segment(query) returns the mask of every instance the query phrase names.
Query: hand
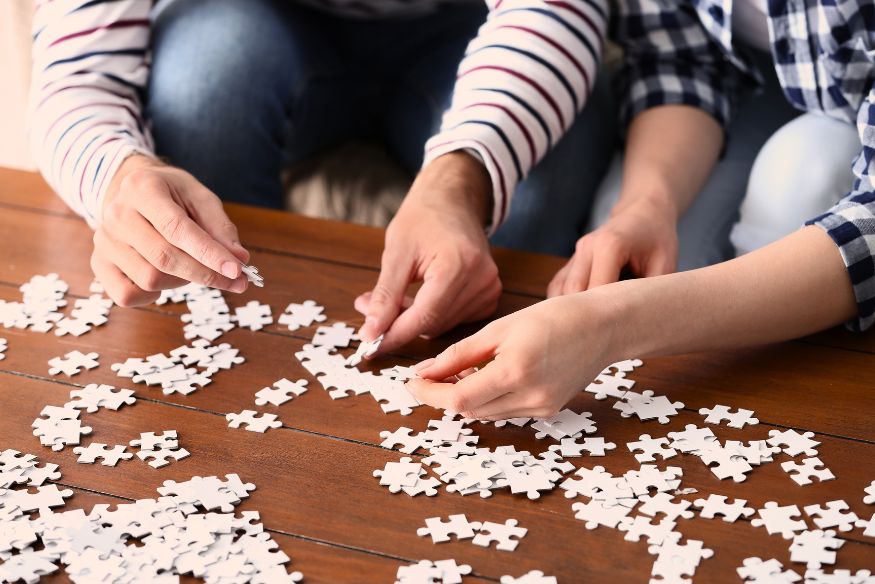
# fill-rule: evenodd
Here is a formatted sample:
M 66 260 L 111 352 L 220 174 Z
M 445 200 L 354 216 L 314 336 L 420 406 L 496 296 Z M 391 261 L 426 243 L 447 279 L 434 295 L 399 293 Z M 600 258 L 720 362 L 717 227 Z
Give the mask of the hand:
M 556 275 L 548 286 L 548 297 L 579 292 L 617 281 L 622 270 L 628 265 L 636 276 L 649 277 L 674 272 L 676 268 L 678 243 L 676 230 L 677 210 L 670 202 L 657 197 L 643 198 L 639 197 L 628 203 L 624 203 L 622 198 L 615 208 L 610 219 L 601 227 L 581 238 L 577 243 L 573 257 Z
M 419 336 L 437 336 L 460 323 L 484 319 L 495 311 L 501 290 L 497 267 L 492 259 L 484 227 L 491 210 L 491 183 L 487 172 L 479 162 L 466 153 L 452 153 L 437 158 L 420 173 L 387 230 L 380 274 L 375 289 L 356 298 L 355 307 L 367 317 L 359 335 L 368 341 L 385 334 L 379 352 L 388 352 Z M 422 285 L 412 301 L 404 297 L 411 283 L 420 281 Z
M 416 368 L 421 379 L 411 379 L 406 386 L 418 400 L 431 406 L 458 413 L 467 418 L 494 420 L 522 417 L 546 418 L 556 414 L 567 402 L 589 384 L 605 366 L 617 360 L 611 353 L 612 337 L 611 313 L 613 304 L 603 293 L 586 292 L 547 300 L 490 323 L 477 333 L 451 346 L 435 358 L 418 364 Z M 462 377 L 455 383 L 441 382 L 454 376 Z M 490 362 L 475 372 L 470 369 L 485 362 Z
M 95 275 L 115 302 L 122 306 L 141 305 L 156 301 L 162 290 L 174 288 L 191 282 L 239 293 L 246 289 L 247 281 L 241 270 L 240 262 L 248 262 L 249 254 L 239 243 L 236 228 L 225 213 L 220 200 L 188 173 L 144 156 L 132 156 L 122 164 L 107 192 L 103 205 L 102 220 L 95 232 L 91 265 Z

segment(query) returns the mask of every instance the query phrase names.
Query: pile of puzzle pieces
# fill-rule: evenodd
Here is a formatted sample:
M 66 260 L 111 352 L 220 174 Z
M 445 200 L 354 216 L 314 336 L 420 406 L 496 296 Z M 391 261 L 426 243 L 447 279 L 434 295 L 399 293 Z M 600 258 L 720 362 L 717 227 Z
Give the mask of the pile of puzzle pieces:
M 753 469 L 785 456 L 780 466 L 798 487 L 837 478 L 819 458 L 814 434 L 772 429 L 767 439 L 721 442 L 708 424 L 742 430 L 760 423 L 752 411 L 719 405 L 698 409 L 704 423 L 660 436 L 654 431 L 624 445 L 640 465 L 616 476 L 597 465 L 575 465 L 570 460 L 609 456 L 619 446 L 598 433 L 592 414 L 565 409 L 548 419 L 517 418 L 489 423 L 497 427 L 530 428 L 546 447 L 540 454 L 517 450 L 513 444 L 482 448 L 471 421 L 449 411 L 418 432 L 407 426 L 380 432 L 381 446 L 407 455 L 372 472 L 389 493 L 434 496 L 441 490 L 460 496 L 472 494 L 485 498 L 501 488 L 533 500 L 556 490 L 572 501 L 571 511 L 585 529 L 618 529 L 631 542 L 645 540 L 653 557 L 653 582 L 689 584 L 701 562 L 715 555 L 702 541 L 685 539 L 678 527 L 695 518 L 732 522 L 744 520 L 788 541 L 790 562 L 805 564 L 806 584 L 875 584 L 870 572 L 827 571 L 845 542 L 839 535 L 859 528 L 863 536 L 875 538 L 875 516 L 859 518 L 842 499 L 802 507 L 768 501 L 761 510 L 717 494 L 685 500 L 697 490 L 683 487 L 681 468 L 654 464 L 679 456 L 696 456 L 720 480 L 745 481 Z M 54 512 L 73 493 L 46 482 L 61 479 L 55 464 L 38 467 L 34 457 L 8 450 L 0 455 L 0 574 L 0 581 L 20 579 L 30 582 L 63 566 L 75 582 L 177 582 L 179 575 L 192 575 L 210 582 L 296 582 L 302 577 L 281 567 L 289 560 L 264 533 L 254 514 L 233 515 L 233 507 L 252 490 L 235 476 L 194 478 L 186 483 L 165 482 L 160 498 L 121 505 L 114 511 L 99 505 L 87 516 L 82 511 Z M 192 284 L 162 293 L 158 303 L 186 303 L 182 331 L 189 344 L 143 358 L 133 357 L 111 366 L 118 376 L 172 394 L 188 395 L 209 384 L 214 374 L 246 362 L 229 343 L 213 344 L 235 326 L 257 331 L 275 322 L 270 306 L 253 301 L 232 311 L 219 291 Z M 376 351 L 382 339 L 365 343 L 343 321 L 327 325 L 323 307 L 309 300 L 288 305 L 275 323 L 294 331 L 315 325 L 314 337 L 294 356 L 333 400 L 369 394 L 384 413 L 409 414 L 420 405 L 404 386 L 414 375 L 411 367 L 395 366 L 376 373 L 358 369 L 363 359 Z M 71 391 L 71 401 L 59 406 L 47 405 L 32 425 L 42 444 L 58 451 L 71 445 L 79 463 L 111 466 L 137 458 L 157 469 L 188 456 L 175 431 L 142 432 L 126 445 L 79 444 L 92 430 L 79 416 L 135 404 L 134 391 L 93 383 Z M 67 285 L 54 274 L 36 276 L 21 288 L 22 302 L 0 302 L 0 326 L 77 336 L 106 323 L 112 303 L 103 297 L 99 284 L 92 284 L 90 298 L 77 300 L 68 317 L 63 315 Z M 612 399 L 620 418 L 665 424 L 686 406 L 652 391 L 633 391 L 636 382 L 628 375 L 644 363 L 633 358 L 608 366 L 585 390 L 598 400 Z M 468 520 L 464 515 L 426 518 L 416 534 L 439 544 L 454 539 L 511 553 L 528 531 L 512 518 L 501 523 Z M 459 583 L 473 568 L 449 559 L 399 566 L 396 582 L 410 584 Z M 741 581 L 761 584 L 799 582 L 804 577 L 778 560 L 751 557 L 737 571 Z M 254 406 L 282 405 L 307 393 L 309 381 L 282 378 L 254 393 Z M 73 351 L 49 361 L 49 374 L 73 376 L 99 366 L 99 354 Z M 225 415 L 230 426 L 260 433 L 283 426 L 276 414 L 247 409 Z M 556 578 L 536 569 L 520 576 L 503 575 L 501 584 L 556 584 Z M 864 504 L 875 504 L 875 480 L 863 496 Z M 136 512 L 152 518 L 133 530 L 130 526 Z M 124 543 L 132 537 L 147 543 L 145 552 Z M 9 343 L 0 338 L 0 359 L 4 358 Z M 254 267 L 247 277 L 261 279 Z M 349 357 L 340 352 L 357 347 Z M 33 551 L 37 541 L 46 549 Z
M 864 535 L 875 536 L 875 512 L 870 520 L 859 518 L 842 499 L 803 508 L 770 502 L 758 510 L 747 506 L 747 501 L 714 494 L 691 501 L 679 497 L 697 492 L 681 487 L 682 469 L 670 466 L 662 470 L 649 463 L 685 454 L 699 457 L 717 478 L 743 482 L 754 468 L 772 462 L 777 455 L 803 459 L 783 461 L 781 467 L 798 486 L 836 478 L 818 457 L 813 433 L 799 433 L 792 429 L 769 431 L 769 439 L 721 443 L 711 429 L 690 424 L 684 430 L 656 438 L 646 434 L 625 445 L 642 466 L 615 477 L 600 466 L 580 466 L 570 477 L 560 480 L 575 467 L 562 458 L 603 457 L 617 445 L 593 434 L 598 430 L 591 414 L 564 409 L 551 419 L 534 420 L 523 418 L 494 422 L 498 426 L 531 427 L 537 438 L 558 441 L 538 456 L 516 451 L 512 445 L 490 449 L 476 447 L 479 438 L 469 426 L 474 420 L 462 419 L 450 412 L 418 433 L 407 427 L 381 432 L 382 446 L 410 455 L 426 449 L 430 455 L 416 462 L 407 456 L 373 472 L 392 493 L 436 495 L 440 482 L 448 483 L 447 492 L 488 497 L 492 490 L 506 488 L 534 499 L 558 486 L 567 498 L 588 500 L 571 504 L 575 515 L 588 529 L 611 528 L 622 531 L 626 540 L 635 542 L 645 539 L 655 559 L 652 574 L 660 583 L 689 583 L 700 562 L 715 555 L 701 540 L 685 540 L 677 528 L 679 520 L 690 520 L 697 516 L 730 522 L 750 518 L 751 524 L 788 539 L 791 561 L 806 564 L 805 583 L 875 584 L 875 577 L 868 572 L 824 571 L 824 566 L 834 563 L 844 541 L 835 535 L 861 527 Z M 647 391 L 638 394 L 630 390 L 636 383 L 625 375 L 643 364 L 637 359 L 611 365 L 586 389 L 598 399 L 615 398 L 614 408 L 623 416 L 665 423 L 684 406 Z M 737 573 L 747 582 L 769 583 L 802 581 L 802 576 L 773 559 L 749 558 Z M 417 534 L 432 536 L 434 542 L 474 538 L 479 525 L 457 514 L 445 522 L 438 518 L 429 518 Z M 705 424 L 722 424 L 739 430 L 758 423 L 752 411 L 719 405 L 699 410 Z M 501 549 L 514 550 L 518 543 L 515 519 L 504 525 L 496 524 Z M 514 581 L 539 583 L 554 581 L 542 573 Z M 412 572 L 406 572 L 405 582 L 429 582 L 415 579 L 409 574 L 428 573 L 422 564 Z M 875 480 L 863 502 L 875 503 Z M 814 523 L 814 530 L 802 516 L 802 510 Z M 430 466 L 438 478 L 426 476 Z
M 285 567 L 290 561 L 264 529 L 258 512 L 247 511 L 235 516 L 235 508 L 256 486 L 243 481 L 235 474 L 229 474 L 223 480 L 216 477 L 196 477 L 184 482 L 165 481 L 158 491 L 160 497 L 119 503 L 112 509 L 106 504 L 95 505 L 88 514 L 83 510 L 59 511 L 75 493 L 45 481 L 60 481 L 57 465 L 47 464 L 40 467 L 35 456 L 5 449 L 0 454 L 0 581 L 35 583 L 43 576 L 57 572 L 61 563 L 70 580 L 77 583 L 113 582 L 122 584 L 177 583 L 181 575 L 190 575 L 211 582 L 293 583 L 302 580 L 300 572 L 288 573 Z

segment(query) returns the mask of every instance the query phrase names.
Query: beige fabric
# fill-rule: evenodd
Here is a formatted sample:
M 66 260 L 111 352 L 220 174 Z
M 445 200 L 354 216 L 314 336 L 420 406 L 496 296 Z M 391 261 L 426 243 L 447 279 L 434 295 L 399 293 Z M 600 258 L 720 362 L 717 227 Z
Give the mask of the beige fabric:
M 410 178 L 379 146 L 367 143 L 352 143 L 340 147 L 312 162 L 289 171 L 286 182 L 288 186 L 287 209 L 310 216 L 341 220 L 376 226 L 385 226 L 397 210 L 410 184 Z
M 0 4 L 0 81 L 0 152 L 0 166 L 30 170 L 36 169 L 30 157 L 25 130 L 26 105 L 30 75 L 30 33 L 33 5 L 31 0 L 3 0 Z

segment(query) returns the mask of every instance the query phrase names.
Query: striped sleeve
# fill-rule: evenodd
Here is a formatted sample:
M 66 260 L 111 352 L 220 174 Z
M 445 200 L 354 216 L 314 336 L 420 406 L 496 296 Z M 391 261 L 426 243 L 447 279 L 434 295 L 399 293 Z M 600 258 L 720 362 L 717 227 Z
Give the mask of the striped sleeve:
M 562 136 L 584 105 L 596 75 L 607 26 L 606 0 L 487 0 L 490 6 L 489 18 L 469 45 L 459 68 L 451 106 L 444 114 L 440 131 L 427 142 L 424 165 L 447 152 L 462 150 L 475 151 L 490 173 L 493 188 L 494 208 L 490 229 L 494 231 L 505 220 L 515 186 Z
M 152 153 L 152 141 L 141 115 L 142 96 L 149 74 L 148 48 L 149 44 L 151 0 L 42 0 L 36 4 L 34 22 L 32 80 L 29 102 L 29 129 L 31 149 L 45 179 L 70 207 L 94 225 L 99 220 L 102 198 L 111 178 L 123 160 L 133 153 Z

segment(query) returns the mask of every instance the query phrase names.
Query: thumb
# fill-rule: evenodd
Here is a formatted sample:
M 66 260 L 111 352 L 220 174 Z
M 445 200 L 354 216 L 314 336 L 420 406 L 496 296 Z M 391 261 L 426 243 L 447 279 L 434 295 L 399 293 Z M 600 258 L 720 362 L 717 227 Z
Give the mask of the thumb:
M 438 381 L 457 375 L 493 357 L 496 349 L 501 339 L 495 334 L 495 328 L 488 326 L 477 333 L 450 346 L 434 358 L 420 363 L 415 366 L 416 373 L 423 378 Z
M 207 191 L 199 199 L 198 205 L 195 211 L 195 220 L 208 234 L 227 249 L 239 260 L 244 263 L 248 263 L 250 259 L 250 254 L 242 245 L 239 240 L 238 230 L 225 211 L 221 200 L 211 192 Z
M 372 340 L 382 334 L 390 327 L 401 311 L 404 296 L 411 279 L 412 267 L 410 256 L 400 257 L 387 248 L 382 255 L 381 268 L 377 283 L 371 292 L 367 304 L 367 309 L 365 321 L 359 333 L 363 340 Z

